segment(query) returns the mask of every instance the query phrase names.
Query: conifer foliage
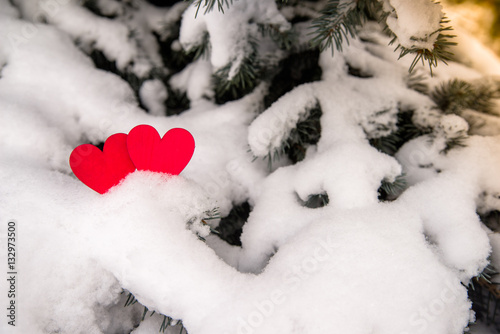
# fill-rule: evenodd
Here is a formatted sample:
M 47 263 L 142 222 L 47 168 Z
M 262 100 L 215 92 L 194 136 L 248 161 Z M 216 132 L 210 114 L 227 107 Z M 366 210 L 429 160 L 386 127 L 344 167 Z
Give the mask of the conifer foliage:
M 0 37 L 0 109 L 5 110 L 6 134 L 0 134 L 0 183 L 0 210 L 26 226 L 26 252 L 48 265 L 26 262 L 26 288 L 34 300 L 51 301 L 45 309 L 26 301 L 27 324 L 41 333 L 168 333 L 212 334 L 225 333 L 286 334 L 363 333 L 462 333 L 471 320 L 467 285 L 495 271 L 495 251 L 489 246 L 499 229 L 500 181 L 497 176 L 500 159 L 500 81 L 455 58 L 455 34 L 441 4 L 433 0 L 125 0 L 0 0 L 0 28 L 10 33 Z M 196 142 L 195 154 L 181 176 L 135 171 L 101 197 L 85 190 L 68 168 L 67 153 L 78 144 L 91 143 L 101 148 L 111 133 L 127 133 L 138 124 L 150 124 L 161 132 L 177 126 L 191 130 Z M 440 308 L 424 319 L 418 313 L 436 306 Z M 35 28 L 36 35 L 25 37 L 26 23 Z M 67 285 L 73 279 L 79 287 Z

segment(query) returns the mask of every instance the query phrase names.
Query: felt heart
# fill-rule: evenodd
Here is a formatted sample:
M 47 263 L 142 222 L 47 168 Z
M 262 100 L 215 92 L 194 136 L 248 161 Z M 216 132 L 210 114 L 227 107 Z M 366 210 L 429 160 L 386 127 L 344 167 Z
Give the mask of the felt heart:
M 122 133 L 118 133 L 109 137 L 104 144 L 103 151 L 91 144 L 84 144 L 77 147 L 73 150 L 70 156 L 69 162 L 75 176 L 92 189 L 101 194 L 105 193 L 112 187 L 117 184 L 127 175 L 135 170 L 135 166 L 131 160 L 127 148 L 127 135 Z
M 170 130 L 161 138 L 156 129 L 148 125 L 140 125 L 133 128 L 130 132 L 127 138 L 127 146 L 130 157 L 138 170 L 145 170 L 176 175 L 180 174 L 190 160 L 194 152 L 195 146 L 195 142 L 193 136 L 187 130 L 180 128 L 174 128 Z

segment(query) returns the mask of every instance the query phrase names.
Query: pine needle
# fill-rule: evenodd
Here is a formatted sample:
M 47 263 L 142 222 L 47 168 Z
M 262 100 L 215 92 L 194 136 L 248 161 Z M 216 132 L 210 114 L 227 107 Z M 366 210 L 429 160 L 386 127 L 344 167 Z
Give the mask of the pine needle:
M 217 2 L 217 8 L 220 12 L 224 13 L 224 4 L 228 9 L 231 3 L 232 5 L 232 0 L 204 0 L 206 1 L 200 0 L 195 0 L 194 3 L 196 4 L 197 8 L 195 16 L 196 18 L 197 16 L 200 8 L 203 7 L 205 8 L 204 14 L 206 14 L 213 10 L 214 7 Z
M 405 178 L 405 174 L 402 174 L 397 176 L 393 182 L 390 182 L 385 179 L 383 179 L 380 187 L 379 190 L 381 197 L 386 198 L 393 198 L 397 196 L 403 192 L 406 188 L 407 187 L 407 183 Z
M 362 26 L 367 19 L 365 9 L 374 8 L 375 1 L 365 0 L 359 0 L 350 4 L 339 0 L 330 0 L 321 11 L 319 17 L 313 20 L 311 25 L 314 30 L 310 35 L 315 35 L 310 41 L 312 46 L 319 47 L 322 52 L 330 47 L 333 55 L 335 49 L 341 52 L 343 43 L 349 43 L 349 39 L 356 36 L 356 28 Z
M 450 26 L 444 26 L 450 22 L 446 17 L 443 17 L 440 23 L 441 27 L 430 35 L 438 34 L 432 50 L 419 48 L 417 47 L 407 48 L 399 44 L 394 51 L 400 50 L 399 59 L 409 54 L 414 54 L 415 56 L 409 68 L 410 74 L 415 69 L 416 65 L 420 63 L 424 66 L 427 61 L 431 75 L 433 74 L 432 69 L 437 66 L 439 61 L 447 64 L 447 61 L 451 60 L 453 53 L 447 50 L 449 46 L 458 44 L 449 40 L 457 36 L 453 35 L 443 33 L 454 29 Z M 397 39 L 396 35 L 390 43 L 393 44 Z
M 459 115 L 466 109 L 471 109 L 488 114 L 495 114 L 494 110 L 496 106 L 494 100 L 500 98 L 500 86 L 499 82 L 495 82 L 487 84 L 475 84 L 458 79 L 454 79 L 443 83 L 434 90 L 430 95 L 430 96 L 440 109 L 446 114 L 451 114 L 451 113 Z

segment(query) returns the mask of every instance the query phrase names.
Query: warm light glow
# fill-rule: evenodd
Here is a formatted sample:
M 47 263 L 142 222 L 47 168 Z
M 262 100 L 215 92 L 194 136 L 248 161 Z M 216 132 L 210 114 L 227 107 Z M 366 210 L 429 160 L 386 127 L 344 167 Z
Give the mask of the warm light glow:
M 495 51 L 500 56 L 500 2 L 493 0 L 448 0 L 443 2 L 445 8 L 445 12 L 451 20 L 454 27 L 459 27 L 468 32 Z

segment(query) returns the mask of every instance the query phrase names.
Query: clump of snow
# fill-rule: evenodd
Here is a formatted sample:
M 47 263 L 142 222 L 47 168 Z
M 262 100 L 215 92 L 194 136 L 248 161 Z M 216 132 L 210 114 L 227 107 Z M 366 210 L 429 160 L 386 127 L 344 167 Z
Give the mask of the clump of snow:
M 185 92 L 190 101 L 193 106 L 197 104 L 199 100 L 206 99 L 211 100 L 214 94 L 212 86 L 212 67 L 209 61 L 204 59 L 198 59 L 185 67 L 182 71 L 173 75 L 169 81 L 170 85 L 175 89 L 182 92 Z
M 434 104 L 429 98 L 407 88 L 403 81 L 406 75 L 404 70 L 378 58 L 366 50 L 359 41 L 355 40 L 345 47 L 344 53 L 331 57 L 327 52 L 321 55 L 320 62 L 323 72 L 323 80 L 298 86 L 283 96 L 255 120 L 250 126 L 248 141 L 254 155 L 261 157 L 278 150 L 296 124 L 307 116 L 307 111 L 317 104 L 322 109 L 321 127 L 330 130 L 322 132 L 322 138 L 318 144 L 318 149 L 322 150 L 328 148 L 335 142 L 349 140 L 365 142 L 367 138 L 384 137 L 396 129 L 398 106 L 404 109 L 421 108 L 430 109 Z M 347 75 L 347 58 L 351 64 L 370 69 L 374 78 L 359 78 Z
M 306 161 L 290 166 L 281 168 L 266 178 L 261 187 L 259 197 L 255 199 L 255 204 L 248 221 L 245 225 L 241 239 L 243 247 L 243 257 L 240 261 L 240 270 L 258 272 L 266 265 L 268 259 L 274 252 L 278 248 L 314 221 L 317 215 L 322 216 L 323 209 L 312 210 L 302 206 L 300 202 L 304 202 L 312 195 L 326 193 L 329 198 L 329 207 L 340 210 L 362 208 L 377 203 L 378 189 L 382 179 L 393 179 L 400 174 L 400 167 L 395 160 L 378 152 L 368 145 L 364 146 L 347 143 L 330 148 L 327 152 L 315 154 Z M 370 160 L 377 160 L 377 167 L 365 163 Z M 271 225 L 275 233 L 268 233 Z M 347 174 L 346 170 L 353 171 Z
M 436 39 L 438 34 L 436 33 L 440 28 L 440 23 L 443 16 L 442 6 L 432 0 L 414 0 L 410 1 L 402 0 L 383 0 L 384 11 L 389 13 L 386 22 L 391 31 L 396 35 L 400 44 L 407 49 L 415 48 L 433 50 Z
M 467 122 L 461 117 L 456 115 L 450 114 L 452 115 L 445 115 L 441 117 L 438 125 L 435 130 L 437 136 L 443 136 L 447 138 L 455 138 L 467 135 L 468 129 L 469 131 L 469 126 Z
M 158 52 L 159 48 L 158 43 L 152 32 L 159 34 L 163 38 L 168 37 L 163 30 L 178 19 L 185 5 L 177 5 L 173 11 L 154 7 L 145 1 L 135 1 L 133 5 L 114 1 L 98 1 L 94 4 L 104 15 L 117 16 L 116 19 L 96 16 L 78 2 L 74 0 L 58 1 L 33 1 L 17 0 L 16 4 L 21 8 L 22 17 L 33 23 L 48 22 L 69 35 L 84 50 L 89 53 L 94 49 L 103 52 L 107 59 L 115 62 L 118 69 L 123 72 L 129 71 L 140 78 L 146 78 L 153 69 L 162 68 L 163 62 Z
M 500 206 L 493 204 L 499 202 L 492 200 L 488 200 L 488 196 L 482 195 L 483 192 L 492 195 L 499 192 L 500 180 L 494 166 L 498 166 L 500 163 L 498 156 L 499 148 L 499 136 L 489 137 L 472 136 L 468 137 L 464 143 L 465 147 L 461 147 L 451 150 L 446 154 L 442 152 L 443 147 L 441 142 L 437 144 L 430 136 L 422 136 L 406 143 L 399 151 L 396 156 L 403 166 L 403 171 L 406 173 L 409 184 L 412 185 L 437 175 L 444 171 L 449 170 L 456 172 L 459 168 L 463 168 L 461 177 L 466 177 L 477 183 L 476 195 L 477 205 L 481 213 L 485 213 L 494 210 L 500 209 Z M 482 164 L 478 164 L 477 161 L 488 161 Z M 456 166 L 459 162 L 462 167 Z
M 198 3 L 193 3 L 183 14 L 179 40 L 185 50 L 189 51 L 202 45 L 205 34 L 209 35 L 210 51 L 210 61 L 215 72 L 233 62 L 228 80 L 239 71 L 239 67 L 244 59 L 248 57 L 252 51 L 248 35 L 257 36 L 259 24 L 276 26 L 282 32 L 291 29 L 290 25 L 278 10 L 275 2 L 271 0 L 255 1 L 242 0 L 232 3 L 224 12 L 216 10 L 205 12 L 203 6 L 198 10 Z
M 141 101 L 149 112 L 154 115 L 160 116 L 166 114 L 165 103 L 168 97 L 168 93 L 166 87 L 160 80 L 156 79 L 151 79 L 153 80 L 148 80 L 143 83 L 139 91 L 139 96 Z
M 432 128 L 436 127 L 439 123 L 441 118 L 441 114 L 436 106 L 430 105 L 425 105 L 420 107 L 415 110 L 412 116 L 412 122 L 418 126 L 424 129 Z
M 307 117 L 307 111 L 311 109 L 318 103 L 315 97 L 313 85 L 305 85 L 286 94 L 275 103 L 271 108 L 267 109 L 265 113 L 252 122 L 252 126 L 250 128 L 248 141 L 254 155 L 262 157 L 277 149 L 281 146 L 283 141 L 287 139 L 292 129 L 296 127 L 297 123 Z M 294 103 L 297 97 L 302 103 Z M 288 95 L 293 98 L 287 98 Z

